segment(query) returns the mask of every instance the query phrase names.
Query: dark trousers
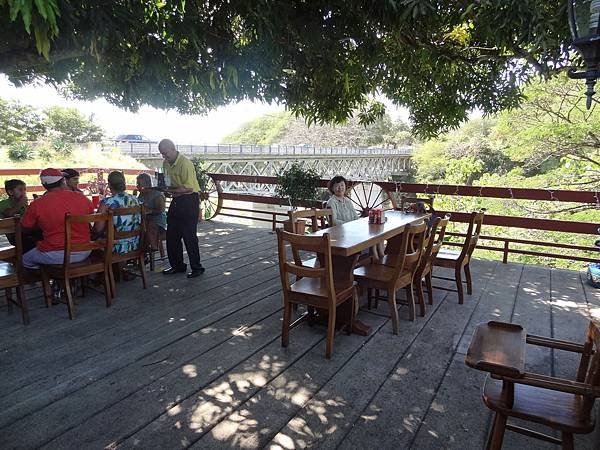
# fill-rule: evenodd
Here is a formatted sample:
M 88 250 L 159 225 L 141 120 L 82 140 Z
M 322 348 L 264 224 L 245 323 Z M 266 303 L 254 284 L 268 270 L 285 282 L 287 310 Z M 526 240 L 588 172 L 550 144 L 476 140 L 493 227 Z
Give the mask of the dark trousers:
M 197 226 L 199 215 L 199 197 L 197 193 L 193 193 L 174 198 L 171 203 L 168 212 L 166 238 L 168 258 L 171 267 L 177 270 L 185 270 L 186 266 L 183 257 L 183 250 L 182 239 L 185 244 L 190 264 L 191 269 L 194 270 L 201 268 L 199 248 L 197 236 Z

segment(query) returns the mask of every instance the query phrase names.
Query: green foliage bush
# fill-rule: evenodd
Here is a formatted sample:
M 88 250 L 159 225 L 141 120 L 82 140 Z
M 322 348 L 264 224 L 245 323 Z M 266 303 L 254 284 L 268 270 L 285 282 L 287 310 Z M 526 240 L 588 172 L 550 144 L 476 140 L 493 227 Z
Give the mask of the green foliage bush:
M 66 108 L 55 106 L 45 110 L 46 116 L 46 125 L 49 130 L 52 130 L 52 134 L 62 141 L 74 143 L 83 143 L 102 140 L 103 132 L 101 128 L 93 123 L 93 117 L 87 118 L 75 108 Z
M 14 143 L 9 147 L 8 152 L 8 156 L 11 161 L 15 162 L 19 162 L 28 160 L 33 159 L 34 155 L 34 150 L 29 144 L 25 143 Z
M 71 143 L 59 138 L 56 138 L 51 141 L 51 146 L 54 153 L 58 158 L 67 158 L 71 156 L 73 152 L 73 146 Z
M 315 201 L 318 197 L 318 184 L 320 177 L 318 173 L 312 169 L 303 168 L 299 163 L 293 163 L 290 167 L 279 173 L 277 177 L 278 181 L 276 188 L 276 194 L 278 197 L 288 199 L 290 205 L 295 206 L 301 201 Z

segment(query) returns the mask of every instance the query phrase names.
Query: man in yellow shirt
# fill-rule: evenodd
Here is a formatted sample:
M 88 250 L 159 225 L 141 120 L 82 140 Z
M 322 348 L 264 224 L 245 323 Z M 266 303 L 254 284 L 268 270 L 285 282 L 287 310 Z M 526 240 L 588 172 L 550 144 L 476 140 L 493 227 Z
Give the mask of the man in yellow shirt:
M 166 234 L 167 250 L 170 267 L 162 271 L 166 275 L 186 272 L 187 268 L 183 258 L 183 250 L 182 239 L 186 248 L 190 264 L 191 271 L 187 274 L 187 278 L 194 278 L 205 272 L 201 264 L 197 234 L 197 225 L 199 217 L 199 194 L 200 189 L 193 163 L 183 155 L 178 152 L 175 145 L 171 140 L 163 139 L 159 144 L 159 151 L 164 159 L 163 167 L 165 175 L 169 177 L 170 181 L 167 191 L 173 197 L 167 215 L 167 230 Z

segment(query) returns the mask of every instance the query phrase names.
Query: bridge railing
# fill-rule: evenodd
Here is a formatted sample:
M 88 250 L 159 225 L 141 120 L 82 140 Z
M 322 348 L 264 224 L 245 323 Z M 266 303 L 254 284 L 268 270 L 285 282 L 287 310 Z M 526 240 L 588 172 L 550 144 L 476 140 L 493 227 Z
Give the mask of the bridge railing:
M 306 156 L 315 155 L 324 156 L 328 155 L 335 156 L 395 155 L 410 156 L 413 148 L 407 146 L 399 148 L 375 148 L 353 147 L 323 147 L 303 145 L 259 145 L 237 144 L 189 145 L 181 144 L 176 146 L 178 151 L 186 155 L 196 156 L 209 155 L 225 155 L 230 154 L 234 155 L 263 156 L 273 155 L 278 156 Z M 115 142 L 101 143 L 102 150 L 110 150 L 117 148 L 121 153 L 137 157 L 160 157 L 157 142 Z
M 592 242 L 597 239 L 600 231 L 600 222 L 586 222 L 532 217 L 486 214 L 484 221 L 484 233 L 480 238 L 478 249 L 501 253 L 503 262 L 507 262 L 511 254 L 584 262 L 598 262 L 600 258 L 600 249 L 591 245 L 583 245 L 554 240 L 547 236 L 546 239 L 526 238 L 498 234 L 498 227 L 504 230 L 519 229 L 523 230 L 557 232 L 576 237 L 585 236 L 585 242 Z M 560 202 L 584 204 L 600 211 L 600 191 L 581 191 L 498 187 L 378 182 L 369 182 L 382 190 L 387 196 L 392 207 L 398 207 L 398 194 L 417 194 L 495 199 L 528 200 L 548 202 Z M 253 205 L 287 205 L 285 200 L 263 193 L 239 193 L 223 192 L 222 198 L 232 203 L 225 203 L 219 215 L 234 217 L 244 217 L 271 223 L 273 228 L 286 220 L 287 213 L 258 208 Z M 277 184 L 277 177 L 236 175 L 228 174 L 214 173 L 210 176 L 218 183 L 232 182 L 262 185 Z M 466 224 L 469 219 L 469 211 L 437 211 L 438 214 L 450 213 L 452 222 Z M 239 208 L 236 202 L 247 202 L 253 204 L 248 208 Z M 449 232 L 448 235 L 457 238 L 465 236 L 460 232 Z M 321 187 L 326 187 L 329 180 L 323 179 L 319 182 Z M 359 180 L 349 182 L 355 186 L 363 182 Z M 448 245 L 460 245 L 460 243 L 450 241 Z M 304 204 L 305 208 L 316 205 Z M 266 217 L 256 217 L 257 213 Z M 254 216 L 249 217 L 250 210 Z

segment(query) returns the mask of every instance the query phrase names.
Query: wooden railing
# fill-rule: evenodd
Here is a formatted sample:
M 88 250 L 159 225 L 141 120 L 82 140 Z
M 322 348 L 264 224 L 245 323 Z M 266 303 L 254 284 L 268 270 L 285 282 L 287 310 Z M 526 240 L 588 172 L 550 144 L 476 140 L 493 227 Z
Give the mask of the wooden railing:
M 560 202 L 587 203 L 600 210 L 600 191 L 580 191 L 470 186 L 382 182 L 373 182 L 387 193 L 393 206 L 397 207 L 395 193 L 461 196 L 487 198 Z M 483 234 L 478 248 L 502 253 L 503 262 L 507 262 L 510 254 L 515 254 L 589 262 L 599 262 L 600 251 L 597 247 L 565 243 L 516 238 L 508 236 L 499 236 Z M 483 225 L 533 230 L 552 231 L 577 234 L 590 235 L 590 243 L 598 235 L 600 223 L 526 217 L 486 214 Z M 285 205 L 286 201 L 272 196 L 226 192 L 221 194 L 224 200 L 274 205 Z M 285 213 L 228 206 L 222 209 L 221 215 L 236 217 L 249 217 L 233 212 L 249 212 L 263 214 L 271 218 L 255 217 L 251 219 L 273 223 L 273 227 L 285 220 L 279 220 Z M 216 182 L 240 182 L 262 184 L 277 184 L 277 177 L 235 175 L 227 174 L 210 174 Z M 461 223 L 468 223 L 469 213 L 462 211 L 448 211 L 451 215 L 451 221 Z M 516 248 L 510 244 L 545 247 L 551 249 L 562 249 L 579 254 Z M 320 187 L 327 187 L 328 180 L 324 179 L 320 181 Z M 449 236 L 464 236 L 464 234 L 449 232 Z M 449 241 L 448 245 L 461 245 Z M 310 207 L 315 205 L 305 204 L 300 206 Z M 361 181 L 350 181 L 352 185 Z M 438 211 L 441 215 L 447 211 Z M 500 247 L 492 243 L 501 243 Z M 580 254 L 584 251 L 587 255 Z
M 397 207 L 395 193 L 460 196 L 499 199 L 528 200 L 587 204 L 600 210 L 600 191 L 580 191 L 449 185 L 379 182 L 372 182 L 387 193 L 393 207 Z M 586 262 L 598 262 L 600 254 L 600 249 L 590 245 L 579 245 L 562 242 L 556 242 L 484 234 L 478 248 L 502 253 L 503 262 L 507 262 L 510 254 L 526 255 Z M 600 223 L 516 216 L 486 214 L 483 225 L 532 230 L 551 231 L 590 236 L 590 243 L 598 236 Z M 217 212 L 218 215 L 255 220 L 270 223 L 273 229 L 287 219 L 287 213 L 283 212 L 251 207 L 241 207 L 230 204 L 223 204 Z M 273 196 L 234 192 L 219 192 L 220 199 L 232 202 L 243 202 L 267 205 L 285 205 L 287 201 Z M 277 184 L 277 177 L 222 174 L 209 174 L 216 183 L 227 182 L 237 182 L 261 184 Z M 39 175 L 40 169 L 0 169 L 0 177 L 13 177 Z M 105 180 L 105 176 L 111 169 L 77 168 L 81 174 L 94 174 L 96 181 Z M 453 222 L 464 223 L 468 221 L 469 213 L 465 211 L 449 211 Z M 143 171 L 134 169 L 113 169 L 122 171 L 126 175 L 136 175 Z M 41 185 L 28 185 L 28 192 L 39 192 L 44 190 Z M 548 251 L 518 248 L 513 245 L 548 248 Z M 320 206 L 320 203 L 305 203 L 297 206 L 309 207 Z M 464 234 L 448 231 L 449 236 L 460 237 Z M 324 179 L 320 181 L 320 187 L 327 187 L 328 180 Z M 81 189 L 87 188 L 87 183 L 81 183 Z M 350 181 L 351 185 L 361 183 L 360 181 Z M 135 185 L 128 185 L 128 189 L 133 190 Z M 449 242 L 448 245 L 460 245 L 455 242 Z M 441 214 L 447 211 L 437 211 Z M 561 252 L 555 249 L 566 250 Z M 152 173 L 148 170 L 143 172 Z

